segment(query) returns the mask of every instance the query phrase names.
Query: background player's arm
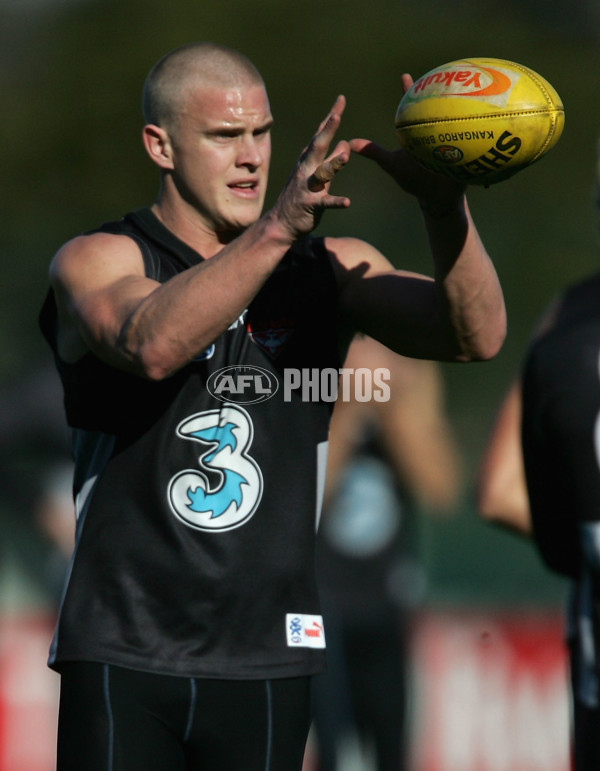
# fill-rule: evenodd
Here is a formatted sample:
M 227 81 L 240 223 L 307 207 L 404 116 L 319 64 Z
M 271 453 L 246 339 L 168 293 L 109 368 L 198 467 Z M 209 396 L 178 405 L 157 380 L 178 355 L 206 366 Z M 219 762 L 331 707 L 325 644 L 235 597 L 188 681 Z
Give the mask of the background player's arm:
M 403 480 L 414 497 L 423 507 L 441 513 L 449 510 L 456 501 L 462 480 L 462 466 L 460 452 L 445 412 L 441 374 L 435 362 L 408 358 L 395 354 L 373 339 L 360 336 L 353 341 L 344 365 L 355 372 L 361 366 L 373 373 L 380 368 L 389 371 L 389 399 L 384 401 L 358 401 L 353 393 L 347 394 L 348 400 L 338 399 L 333 414 L 330 446 L 328 459 L 327 496 L 334 490 L 341 471 L 346 467 L 367 423 L 375 427 L 387 457 L 398 478 Z
M 516 378 L 509 388 L 497 412 L 479 465 L 476 486 L 476 505 L 480 516 L 486 521 L 500 525 L 518 533 L 529 536 L 533 535 L 531 504 L 525 467 L 522 438 L 523 394 L 521 378 Z M 560 297 L 547 307 L 536 325 L 532 340 L 543 334 L 552 327 L 560 308 Z M 532 466 L 530 476 L 535 474 L 537 478 L 530 478 L 530 485 L 534 486 L 537 495 L 545 495 L 546 489 L 549 494 L 547 501 L 541 504 L 541 510 L 550 510 L 555 500 L 551 491 L 551 480 L 541 479 L 541 474 Z M 540 462 L 536 468 L 543 468 L 540 449 Z
M 479 515 L 486 521 L 506 527 L 524 535 L 532 536 L 532 528 L 530 508 L 525 476 L 521 443 L 521 422 L 522 406 L 520 381 L 514 381 L 499 408 L 478 469 L 476 499 L 476 503 Z
M 397 361 L 390 362 L 391 382 L 391 409 L 387 409 L 385 403 L 377 403 L 376 408 L 381 414 L 382 437 L 392 462 L 403 474 L 416 500 L 424 508 L 440 514 L 448 512 L 456 502 L 462 485 L 462 456 L 445 409 L 442 376 L 438 365 L 433 361 L 412 359 L 391 354 Z

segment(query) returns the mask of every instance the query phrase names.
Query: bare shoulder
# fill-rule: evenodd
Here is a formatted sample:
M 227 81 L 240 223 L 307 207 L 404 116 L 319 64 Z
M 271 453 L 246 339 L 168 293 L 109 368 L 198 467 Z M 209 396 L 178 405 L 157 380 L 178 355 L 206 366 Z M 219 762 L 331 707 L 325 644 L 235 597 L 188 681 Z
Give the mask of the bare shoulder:
M 349 273 L 367 275 L 393 270 L 393 267 L 387 258 L 377 249 L 366 241 L 352 237 L 325 237 L 325 245 L 337 275 L 342 276 Z
M 142 253 L 135 241 L 127 236 L 104 233 L 76 236 L 58 250 L 51 263 L 49 273 L 50 283 L 53 290 L 58 312 L 57 344 L 60 356 L 67 361 L 75 361 L 96 345 L 100 351 L 99 341 L 115 338 L 125 312 L 118 309 L 131 307 L 130 297 L 137 298 L 150 290 L 140 285 L 146 283 Z
M 79 235 L 68 241 L 58 250 L 50 264 L 50 279 L 54 288 L 81 281 L 88 281 L 109 283 L 122 275 L 144 275 L 144 266 L 141 250 L 134 240 L 127 236 L 105 233 L 94 233 L 89 235 Z

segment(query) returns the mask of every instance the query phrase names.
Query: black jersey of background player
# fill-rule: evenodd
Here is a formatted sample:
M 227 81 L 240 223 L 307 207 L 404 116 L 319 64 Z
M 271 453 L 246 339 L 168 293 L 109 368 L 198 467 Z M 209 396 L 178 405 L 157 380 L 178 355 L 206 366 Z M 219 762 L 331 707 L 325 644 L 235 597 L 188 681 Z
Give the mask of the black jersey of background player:
M 107 366 L 90 352 L 74 365 L 56 359 L 65 390 L 65 405 L 76 461 L 75 489 L 78 513 L 77 544 L 50 657 L 52 667 L 69 660 L 94 660 L 159 672 L 197 676 L 245 678 L 310 674 L 323 668 L 324 640 L 315 585 L 313 546 L 332 403 L 285 387 L 286 371 L 339 369 L 334 276 L 321 240 L 309 238 L 293 247 L 242 316 L 196 359 L 166 380 L 153 383 Z M 200 260 L 199 255 L 169 232 L 147 208 L 102 227 L 102 231 L 129 235 L 140 245 L 148 276 L 162 282 Z M 50 293 L 41 314 L 41 328 L 55 350 L 55 305 Z
M 593 651 L 600 639 L 600 275 L 596 275 L 565 292 L 544 329 L 529 349 L 524 369 L 522 438 L 535 541 L 547 566 L 576 580 L 570 609 L 571 636 L 583 657 L 583 650 Z M 597 649 L 595 655 L 585 657 L 592 667 L 584 667 L 582 680 L 578 687 L 584 701 L 598 701 L 598 687 L 594 661 L 599 661 Z

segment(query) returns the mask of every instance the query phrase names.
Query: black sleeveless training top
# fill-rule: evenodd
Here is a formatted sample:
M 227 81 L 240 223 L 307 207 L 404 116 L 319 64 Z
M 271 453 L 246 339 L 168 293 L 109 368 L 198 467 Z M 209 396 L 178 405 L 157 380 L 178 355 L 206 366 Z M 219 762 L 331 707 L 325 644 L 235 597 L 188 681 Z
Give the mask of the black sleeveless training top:
M 308 675 L 323 669 L 324 641 L 315 580 L 314 542 L 325 463 L 331 402 L 317 391 L 320 373 L 339 369 L 335 278 L 321 239 L 310 237 L 294 245 L 239 320 L 179 372 L 160 382 L 148 381 L 110 367 L 90 352 L 73 365 L 60 360 L 55 349 L 56 306 L 50 291 L 39 318 L 42 331 L 52 347 L 64 388 L 65 407 L 76 463 L 74 485 L 78 516 L 76 545 L 48 663 L 58 670 L 62 662 L 78 660 L 98 661 L 164 674 L 237 679 Z M 130 236 L 140 245 L 148 276 L 162 282 L 203 259 L 162 225 L 149 209 L 142 209 L 98 230 Z M 212 298 L 198 296 L 199 304 Z

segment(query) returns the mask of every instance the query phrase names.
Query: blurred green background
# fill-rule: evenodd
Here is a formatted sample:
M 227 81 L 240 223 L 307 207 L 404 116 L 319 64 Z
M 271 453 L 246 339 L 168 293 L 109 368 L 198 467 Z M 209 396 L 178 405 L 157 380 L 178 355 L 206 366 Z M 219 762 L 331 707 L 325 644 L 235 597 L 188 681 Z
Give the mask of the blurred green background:
M 556 87 L 566 106 L 566 124 L 562 140 L 544 160 L 505 183 L 488 189 L 472 188 L 468 200 L 503 283 L 509 315 L 509 335 L 502 352 L 493 362 L 469 366 L 445 365 L 448 406 L 466 457 L 467 473 L 464 500 L 455 520 L 422 524 L 422 546 L 430 578 L 429 599 L 435 603 L 551 604 L 562 600 L 563 583 L 543 569 L 529 544 L 478 522 L 470 501 L 475 468 L 496 407 L 519 366 L 531 327 L 545 304 L 559 289 L 597 267 L 599 247 L 592 193 L 596 170 L 596 142 L 600 126 L 600 8 L 596 0 L 333 0 L 181 0 L 168 4 L 154 0 L 11 0 L 0 0 L 0 69 L 2 180 L 0 343 L 0 386 L 8 390 L 49 359 L 35 320 L 46 289 L 47 264 L 56 249 L 70 236 L 153 200 L 158 177 L 142 150 L 140 92 L 147 71 L 166 50 L 194 40 L 211 39 L 240 49 L 254 61 L 265 78 L 275 119 L 273 164 L 267 206 L 281 188 L 297 156 L 339 92 L 349 100 L 341 132 L 344 137 L 363 136 L 394 147 L 393 116 L 401 95 L 400 76 L 406 70 L 416 77 L 441 63 L 468 56 L 491 56 L 516 60 L 541 73 Z M 326 213 L 319 232 L 352 234 L 373 242 L 399 266 L 429 272 L 430 265 L 419 212 L 378 169 L 359 157 L 337 178 L 335 190 L 352 196 L 351 211 Z M 0 497 L 5 546 L 28 515 Z M 27 474 L 40 475 L 35 448 L 20 463 Z M 20 442 L 13 437 L 4 449 L 4 478 Z M 22 548 L 25 563 L 36 555 L 34 546 Z

